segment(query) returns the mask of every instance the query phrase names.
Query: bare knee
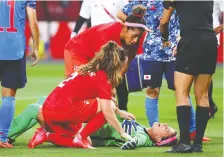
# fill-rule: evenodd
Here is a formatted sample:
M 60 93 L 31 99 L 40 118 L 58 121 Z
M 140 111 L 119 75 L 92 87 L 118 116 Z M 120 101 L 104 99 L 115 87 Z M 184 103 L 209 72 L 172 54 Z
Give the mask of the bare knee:
M 160 88 L 154 88 L 148 87 L 146 90 L 146 96 L 147 96 L 151 98 L 155 99 L 159 97 Z
M 175 88 L 175 92 L 176 102 L 178 106 L 180 106 L 185 105 L 190 106 L 189 96 L 189 92 L 188 88 Z
M 2 97 L 6 97 L 11 96 L 15 97 L 17 89 L 14 89 L 2 87 Z
M 211 77 L 213 76 L 210 75 L 202 74 L 197 76 L 194 82 L 194 92 L 196 100 L 196 104 L 200 106 L 207 107 L 209 107 L 208 93 L 208 89 L 211 81 Z
M 200 106 L 207 107 L 209 106 L 209 104 L 208 91 L 195 91 L 197 90 L 194 91 L 196 102 L 196 104 Z

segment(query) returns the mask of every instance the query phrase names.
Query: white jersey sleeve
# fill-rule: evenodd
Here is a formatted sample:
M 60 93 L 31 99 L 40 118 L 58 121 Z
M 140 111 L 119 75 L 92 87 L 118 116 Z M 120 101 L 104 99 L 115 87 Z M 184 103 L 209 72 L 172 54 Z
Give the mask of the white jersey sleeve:
M 87 19 L 91 18 L 90 17 L 91 11 L 90 4 L 90 0 L 83 0 L 83 1 L 79 15 L 84 18 Z
M 214 0 L 213 11 L 213 28 L 215 28 L 220 25 L 219 17 L 222 12 L 224 11 L 223 2 L 224 1 L 218 0 Z M 220 44 L 220 34 L 217 35 L 218 44 Z

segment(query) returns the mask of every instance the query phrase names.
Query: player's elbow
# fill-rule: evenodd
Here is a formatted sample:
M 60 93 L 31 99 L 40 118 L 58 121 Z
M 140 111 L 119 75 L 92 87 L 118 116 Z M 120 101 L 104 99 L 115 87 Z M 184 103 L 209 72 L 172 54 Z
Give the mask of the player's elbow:
M 38 22 L 36 21 L 31 21 L 33 22 L 29 22 L 29 26 L 32 27 L 38 27 Z
M 112 114 L 110 113 L 113 112 L 116 110 L 116 107 L 112 100 L 100 99 L 99 100 L 100 106 L 102 111 L 105 116 Z

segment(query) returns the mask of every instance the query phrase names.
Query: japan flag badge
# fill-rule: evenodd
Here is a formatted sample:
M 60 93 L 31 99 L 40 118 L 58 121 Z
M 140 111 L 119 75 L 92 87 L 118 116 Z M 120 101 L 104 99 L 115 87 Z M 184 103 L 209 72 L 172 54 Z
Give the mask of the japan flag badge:
M 144 75 L 144 80 L 151 80 L 151 75 Z

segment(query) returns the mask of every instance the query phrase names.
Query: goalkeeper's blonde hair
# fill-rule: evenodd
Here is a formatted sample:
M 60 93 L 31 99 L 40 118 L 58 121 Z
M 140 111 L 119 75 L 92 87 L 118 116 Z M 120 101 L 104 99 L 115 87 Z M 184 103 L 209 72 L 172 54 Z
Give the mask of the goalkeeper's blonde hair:
M 122 78 L 121 71 L 123 64 L 122 64 L 125 60 L 127 56 L 127 52 L 115 42 L 114 41 L 110 41 L 103 46 L 102 46 L 100 50 L 90 62 L 82 66 L 77 70 L 80 75 L 85 75 L 91 72 L 95 72 L 99 70 L 103 70 L 105 71 L 112 86 L 115 87 L 121 82 Z

